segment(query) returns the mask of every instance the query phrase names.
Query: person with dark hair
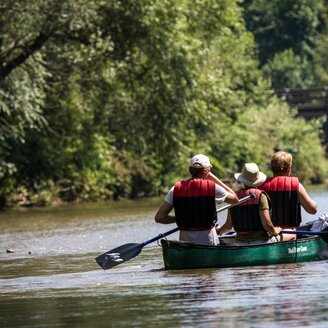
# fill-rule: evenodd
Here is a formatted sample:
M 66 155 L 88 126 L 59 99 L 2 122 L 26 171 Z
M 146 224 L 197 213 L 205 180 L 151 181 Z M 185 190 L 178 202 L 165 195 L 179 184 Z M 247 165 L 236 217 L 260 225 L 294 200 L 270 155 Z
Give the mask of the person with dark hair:
M 172 187 L 166 196 L 164 201 L 158 210 L 155 216 L 155 221 L 162 224 L 177 223 L 180 231 L 179 240 L 186 241 L 198 244 L 211 245 L 218 245 L 219 241 L 215 226 L 217 220 L 216 203 L 226 202 L 230 204 L 237 204 L 238 198 L 234 191 L 225 184 L 210 171 L 212 166 L 208 157 L 202 154 L 197 154 L 191 160 L 189 166 L 189 171 L 191 175 L 191 179 L 179 181 Z M 170 211 L 174 208 L 175 215 L 170 215 Z
M 257 163 L 246 163 L 243 168 L 241 173 L 236 173 L 235 178 L 237 181 L 244 185 L 244 187 L 235 192 L 240 199 L 251 194 L 255 194 L 255 198 L 246 202 L 229 209 L 226 221 L 221 228 L 217 228 L 218 234 L 223 234 L 230 231 L 233 227 L 236 233 L 234 241 L 239 244 L 244 243 L 261 243 L 276 242 L 281 240 L 281 236 L 280 234 L 281 228 L 275 228 L 272 223 L 270 216 L 270 200 L 265 192 L 256 188 L 266 180 L 266 175 L 258 169 Z
M 291 177 L 292 165 L 292 155 L 283 151 L 278 151 L 271 157 L 271 168 L 274 176 L 266 179 L 266 181 L 258 188 L 267 192 L 272 202 L 272 208 L 271 219 L 275 227 L 279 227 L 285 229 L 294 230 L 301 224 L 301 207 L 303 207 L 305 211 L 311 214 L 316 214 L 317 210 L 317 205 L 315 201 L 310 198 L 303 185 L 299 181 L 298 177 Z M 292 240 L 296 239 L 296 235 L 292 234 L 283 234 L 283 240 Z

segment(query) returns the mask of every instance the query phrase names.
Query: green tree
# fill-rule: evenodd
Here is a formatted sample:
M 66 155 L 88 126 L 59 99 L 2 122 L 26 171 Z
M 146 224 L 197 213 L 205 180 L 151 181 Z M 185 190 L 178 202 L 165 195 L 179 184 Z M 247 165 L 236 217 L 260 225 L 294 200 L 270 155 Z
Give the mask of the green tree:
M 258 55 L 260 60 L 261 66 L 265 66 L 265 71 L 272 80 L 273 87 L 278 88 L 295 86 L 300 87 L 312 85 L 316 83 L 314 76 L 311 72 L 313 71 L 312 61 L 315 51 L 315 40 L 318 34 L 322 29 L 324 24 L 321 18 L 324 2 L 313 0 L 294 0 L 290 1 L 278 0 L 269 1 L 265 0 L 261 0 L 249 1 L 247 0 L 243 2 L 245 22 L 249 30 L 253 32 L 258 49 Z M 297 78 L 295 81 L 291 81 L 290 75 Z M 290 81 L 293 85 L 287 85 Z M 278 64 L 282 59 L 283 63 Z
M 1 14 L 0 21 L 0 134 L 1 141 L 0 152 L 3 161 L 0 165 L 0 176 L 7 172 L 6 168 L 8 163 L 4 160 L 6 154 L 10 153 L 10 142 L 24 142 L 26 138 L 26 132 L 35 129 L 43 129 L 48 125 L 43 113 L 47 88 L 49 88 L 48 79 L 51 74 L 47 66 L 43 49 L 51 42 L 55 40 L 62 42 L 64 38 L 72 38 L 86 29 L 83 25 L 83 19 L 89 12 L 86 1 L 51 1 L 33 0 L 29 1 L 23 0 L 3 0 L 0 5 Z M 93 6 L 88 3 L 89 7 Z
M 271 79 L 274 86 L 279 87 L 297 88 L 298 87 L 308 87 L 313 86 L 314 82 L 314 75 L 312 71 L 313 67 L 313 63 L 307 57 L 303 56 L 295 55 L 290 48 L 286 50 L 281 52 L 277 52 L 272 59 L 262 67 L 263 74 L 269 79 Z
M 196 151 L 209 154 L 219 174 L 229 176 L 247 160 L 265 162 L 277 148 L 289 148 L 297 158 L 297 152 L 303 152 L 305 158 L 316 157 L 318 168 L 315 174 L 308 169 L 305 177 L 314 180 L 323 179 L 325 166 L 316 124 L 298 120 L 286 106 L 282 106 L 272 95 L 270 84 L 263 82 L 254 50 L 254 37 L 245 27 L 239 2 L 228 0 L 173 0 L 107 1 L 65 0 L 53 2 L 38 0 L 6 0 L 1 3 L 0 64 L 1 79 L 0 84 L 1 124 L 0 131 L 1 169 L 1 191 L 10 203 L 45 204 L 57 198 L 65 200 L 93 200 L 159 194 L 177 179 L 188 175 L 186 171 L 188 160 Z M 296 133 L 298 125 L 312 137 L 313 149 L 302 145 L 309 140 L 301 133 Z M 294 128 L 289 134 L 279 117 L 279 112 Z M 291 143 L 299 145 L 291 149 Z

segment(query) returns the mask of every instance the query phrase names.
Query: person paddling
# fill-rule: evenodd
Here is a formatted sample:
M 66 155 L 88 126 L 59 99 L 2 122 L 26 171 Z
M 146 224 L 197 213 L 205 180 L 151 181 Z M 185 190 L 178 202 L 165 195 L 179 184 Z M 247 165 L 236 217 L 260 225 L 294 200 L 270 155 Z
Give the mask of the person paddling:
M 259 186 L 259 189 L 266 191 L 271 199 L 272 203 L 272 210 L 271 219 L 274 225 L 274 226 L 285 229 L 294 230 L 301 224 L 301 207 L 303 207 L 306 212 L 312 214 L 316 214 L 317 210 L 317 205 L 315 201 L 310 198 L 303 185 L 299 181 L 298 177 L 291 177 L 292 165 L 292 155 L 283 151 L 278 151 L 271 157 L 271 167 L 274 177 L 268 178 L 266 180 L 263 184 Z M 292 234 L 285 234 L 283 237 L 283 241 L 296 239 L 296 235 Z
M 210 171 L 212 166 L 208 157 L 202 154 L 197 154 L 191 160 L 189 166 L 189 171 L 191 175 L 191 179 L 179 181 L 172 187 L 166 196 L 164 201 L 158 210 L 155 216 L 155 221 L 162 224 L 177 223 L 180 231 L 179 241 L 186 241 L 198 244 L 211 245 L 217 245 L 219 241 L 216 230 L 214 226 L 217 220 L 216 207 L 216 202 L 219 203 L 225 202 L 231 204 L 237 204 L 238 198 L 234 191 L 225 184 Z M 174 207 L 175 215 L 169 214 Z

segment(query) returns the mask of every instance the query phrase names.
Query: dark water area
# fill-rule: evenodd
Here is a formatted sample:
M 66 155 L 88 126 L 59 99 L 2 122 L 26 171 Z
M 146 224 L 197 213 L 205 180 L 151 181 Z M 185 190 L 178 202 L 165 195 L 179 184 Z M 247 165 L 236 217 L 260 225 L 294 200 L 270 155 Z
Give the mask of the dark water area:
M 143 248 L 139 256 L 110 270 L 103 271 L 94 260 L 96 256 L 108 250 L 127 243 L 141 242 L 158 234 L 172 229 L 175 225 L 158 225 L 152 219 L 162 199 L 150 199 L 135 202 L 127 201 L 112 204 L 72 205 L 43 209 L 14 210 L 0 213 L 0 327 L 279 327 L 328 327 L 328 307 L 327 260 L 305 263 L 235 268 L 171 271 L 165 271 L 160 246 L 155 242 Z M 328 212 L 327 191 L 322 190 L 309 193 L 318 203 L 318 214 Z M 307 222 L 318 217 L 304 214 L 303 221 Z M 227 213 L 220 213 L 219 222 L 223 221 Z M 172 234 L 168 239 L 177 239 L 177 234 Z M 6 249 L 12 249 L 15 253 L 7 253 Z

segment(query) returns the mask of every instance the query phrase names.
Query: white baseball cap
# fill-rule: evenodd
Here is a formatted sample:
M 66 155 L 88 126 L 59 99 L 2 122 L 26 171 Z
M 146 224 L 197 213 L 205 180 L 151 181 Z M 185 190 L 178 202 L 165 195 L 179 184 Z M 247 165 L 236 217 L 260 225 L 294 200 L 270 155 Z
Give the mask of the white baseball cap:
M 198 154 L 194 156 L 193 156 L 190 162 L 190 167 L 196 167 L 207 168 L 212 167 L 212 166 L 208 157 L 202 154 Z

